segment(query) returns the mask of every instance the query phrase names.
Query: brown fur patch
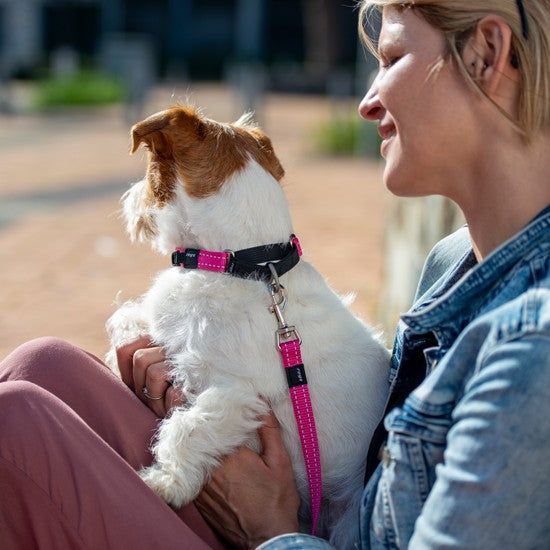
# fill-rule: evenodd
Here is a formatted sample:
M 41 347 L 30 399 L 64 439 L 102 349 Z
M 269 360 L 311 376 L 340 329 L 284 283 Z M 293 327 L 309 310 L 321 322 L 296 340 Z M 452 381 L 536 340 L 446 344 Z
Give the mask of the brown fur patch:
M 132 234 L 131 235 L 132 240 L 148 240 L 153 238 L 156 234 L 156 226 L 153 219 L 144 212 L 139 218 Z
M 150 151 L 150 158 L 146 177 L 149 184 L 147 195 L 144 199 L 146 205 L 154 204 L 161 206 L 172 199 L 178 174 L 183 179 L 186 192 L 193 197 L 202 198 L 216 193 L 225 180 L 238 171 L 243 169 L 251 156 L 279 182 L 283 176 L 284 171 L 274 152 L 270 139 L 260 129 L 232 124 L 223 124 L 201 117 L 194 109 L 187 107 L 175 107 L 152 116 L 132 127 L 132 152 L 136 151 L 143 142 Z

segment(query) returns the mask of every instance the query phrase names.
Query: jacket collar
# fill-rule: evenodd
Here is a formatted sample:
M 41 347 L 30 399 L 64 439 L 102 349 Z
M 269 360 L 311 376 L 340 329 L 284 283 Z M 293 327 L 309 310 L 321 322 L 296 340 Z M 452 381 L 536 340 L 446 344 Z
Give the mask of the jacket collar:
M 544 240 L 548 240 L 550 235 L 550 204 L 519 232 L 495 250 L 480 263 L 476 263 L 472 248 L 465 254 L 438 291 L 430 299 L 419 304 L 408 313 L 402 316 L 402 320 L 408 325 L 413 332 L 424 333 L 433 331 L 439 334 L 448 326 L 462 327 L 483 309 L 489 298 L 491 288 L 500 280 L 505 278 L 515 264 L 535 250 Z

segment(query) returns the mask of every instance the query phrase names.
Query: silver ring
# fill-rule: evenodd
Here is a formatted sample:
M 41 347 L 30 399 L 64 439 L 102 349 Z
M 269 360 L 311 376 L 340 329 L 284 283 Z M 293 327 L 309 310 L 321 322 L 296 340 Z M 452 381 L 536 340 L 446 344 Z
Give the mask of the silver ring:
M 163 399 L 164 395 L 158 396 L 154 396 L 150 395 L 148 391 L 146 386 L 144 385 L 142 388 L 142 392 L 145 397 L 150 400 L 159 400 Z

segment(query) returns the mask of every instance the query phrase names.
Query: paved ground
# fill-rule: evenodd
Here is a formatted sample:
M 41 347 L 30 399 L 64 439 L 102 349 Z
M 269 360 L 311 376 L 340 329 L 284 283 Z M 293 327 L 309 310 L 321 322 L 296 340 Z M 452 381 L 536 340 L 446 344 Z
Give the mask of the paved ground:
M 129 245 L 117 213 L 119 196 L 128 184 L 141 178 L 145 165 L 144 154 L 128 155 L 128 122 L 117 107 L 78 113 L 69 116 L 60 113 L 37 117 L 0 117 L 0 359 L 18 344 L 30 338 L 48 334 L 66 338 L 101 356 L 107 349 L 103 324 L 114 308 L 113 303 L 119 291 L 123 299 L 135 297 L 145 289 L 154 273 L 168 265 L 168 259 L 153 253 L 144 246 Z M 382 283 L 382 257 L 383 229 L 389 206 L 388 196 L 380 181 L 380 165 L 360 159 L 322 158 L 312 152 L 312 131 L 319 122 L 327 118 L 332 107 L 325 98 L 303 96 L 269 95 L 259 112 L 260 123 L 270 135 L 287 174 L 285 184 L 295 222 L 306 255 L 341 293 L 357 292 L 354 311 L 376 322 Z M 182 88 L 165 86 L 156 90 L 147 106 L 147 115 L 190 96 L 212 118 L 232 120 L 240 116 L 238 102 L 228 90 L 207 85 Z

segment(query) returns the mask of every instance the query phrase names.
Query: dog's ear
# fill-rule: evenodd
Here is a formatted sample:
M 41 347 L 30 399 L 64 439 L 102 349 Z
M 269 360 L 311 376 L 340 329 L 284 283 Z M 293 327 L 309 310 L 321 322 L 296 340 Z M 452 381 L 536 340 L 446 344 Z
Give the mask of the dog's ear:
M 285 173 L 281 164 L 275 153 L 271 140 L 263 131 L 258 128 L 253 128 L 249 131 L 259 145 L 259 158 L 258 159 L 263 166 L 279 181 L 284 177 Z
M 155 154 L 165 158 L 173 157 L 174 150 L 178 144 L 204 139 L 207 131 L 207 126 L 194 108 L 181 106 L 166 110 L 151 116 L 133 126 L 131 132 L 132 144 L 131 151 L 132 155 L 142 143 Z
M 134 125 L 131 130 L 131 137 L 132 141 L 131 154 L 135 152 L 142 143 L 155 154 L 162 156 L 166 156 L 170 153 L 171 149 L 170 141 L 165 132 L 166 129 L 173 117 L 171 109 L 151 116 L 144 120 Z

